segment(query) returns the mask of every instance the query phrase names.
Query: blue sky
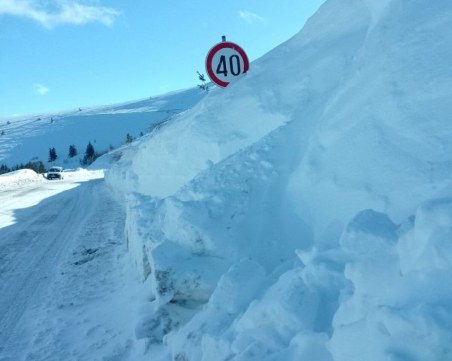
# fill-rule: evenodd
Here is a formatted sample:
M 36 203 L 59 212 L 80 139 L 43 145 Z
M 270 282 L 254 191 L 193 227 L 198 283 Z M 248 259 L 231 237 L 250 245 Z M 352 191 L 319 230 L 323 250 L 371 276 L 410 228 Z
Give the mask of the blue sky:
M 94 105 L 104 105 L 143 98 L 194 86 L 198 83 L 196 70 L 205 73 L 204 64 L 208 50 L 226 35 L 228 40 L 238 43 L 245 49 L 251 62 L 297 33 L 308 19 L 325 0 L 232 0 L 224 1 L 200 0 L 0 0 L 0 117 L 53 112 Z

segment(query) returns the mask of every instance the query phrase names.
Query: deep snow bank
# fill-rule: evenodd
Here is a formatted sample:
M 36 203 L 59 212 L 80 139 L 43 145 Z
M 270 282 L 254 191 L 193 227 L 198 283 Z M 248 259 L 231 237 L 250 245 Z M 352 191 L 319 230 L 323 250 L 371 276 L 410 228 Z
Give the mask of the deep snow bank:
M 34 171 L 29 169 L 24 169 L 2 174 L 0 176 L 0 191 L 8 190 L 13 188 L 17 188 L 25 185 L 44 181 L 43 180 L 43 176 L 38 174 Z
M 452 102 L 452 70 L 450 66 L 452 5 L 445 1 L 357 0 L 328 0 L 295 37 L 252 64 L 251 71 L 243 79 L 224 90 L 213 91 L 193 109 L 153 133 L 127 154 L 106 176 L 111 185 L 126 194 L 128 213 L 127 227 L 128 247 L 152 297 L 136 335 L 152 343 L 160 359 L 189 360 L 437 360 L 450 359 L 452 352 L 451 290 L 443 285 L 452 276 L 451 237 Z

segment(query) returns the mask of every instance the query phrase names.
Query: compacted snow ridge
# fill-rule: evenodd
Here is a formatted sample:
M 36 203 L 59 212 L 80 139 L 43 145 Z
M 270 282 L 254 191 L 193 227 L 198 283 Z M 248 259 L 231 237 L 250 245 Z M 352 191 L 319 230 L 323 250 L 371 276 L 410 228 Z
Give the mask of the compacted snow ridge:
M 98 159 L 88 170 L 72 169 L 62 181 L 49 181 L 31 171 L 0 176 L 0 360 L 303 361 L 452 361 L 452 101 L 452 42 L 452 2 L 417 0 L 327 0 L 299 33 L 251 64 L 249 72 L 225 89 L 213 88 L 202 96 L 192 90 L 143 101 L 85 111 L 86 120 L 99 120 L 100 114 L 125 115 L 132 121 L 157 110 L 172 109 L 170 116 L 155 118 L 144 136 Z M 16 161 L 6 143 L 0 143 L 0 155 Z

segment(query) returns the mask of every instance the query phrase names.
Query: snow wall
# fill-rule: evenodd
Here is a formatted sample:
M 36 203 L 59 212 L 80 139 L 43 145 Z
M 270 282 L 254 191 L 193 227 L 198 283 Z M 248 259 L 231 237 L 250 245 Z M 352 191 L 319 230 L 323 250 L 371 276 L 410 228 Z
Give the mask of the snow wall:
M 192 109 L 153 132 L 131 150 L 107 175 L 107 182 L 127 199 L 127 245 L 150 296 L 135 334 L 152 350 L 158 350 L 155 360 L 248 360 L 315 361 L 452 360 L 452 200 L 452 66 L 452 3 L 444 0 L 328 0 L 297 35 L 252 64 L 248 74 L 225 89 L 214 89 Z

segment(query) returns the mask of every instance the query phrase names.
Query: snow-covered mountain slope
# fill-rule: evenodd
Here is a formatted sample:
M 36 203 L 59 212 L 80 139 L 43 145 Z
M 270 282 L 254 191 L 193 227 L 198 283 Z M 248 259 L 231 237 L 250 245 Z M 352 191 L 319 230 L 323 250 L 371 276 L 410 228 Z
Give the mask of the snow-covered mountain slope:
M 358 0 L 328 0 L 297 35 L 251 65 L 249 74 L 227 88 L 214 90 L 189 112 L 147 136 L 106 174 L 110 185 L 124 194 L 127 201 L 127 236 L 129 250 L 150 294 L 135 333 L 156 360 L 314 360 L 318 361 L 445 360 L 452 358 L 452 290 L 447 285 L 452 273 L 452 121 L 452 70 L 451 66 L 452 4 L 446 1 Z
M 0 165 L 4 164 L 11 168 L 18 164 L 39 160 L 47 164 L 49 156 L 49 148 L 55 148 L 58 156 L 56 163 L 71 167 L 78 165 L 84 153 L 89 142 L 91 142 L 97 152 L 104 152 L 123 145 L 128 134 L 135 138 L 147 133 L 156 125 L 165 121 L 191 107 L 203 97 L 204 93 L 196 88 L 187 90 L 175 92 L 160 96 L 111 106 L 91 108 L 82 108 L 69 112 L 54 114 L 45 114 L 0 120 Z M 78 152 L 78 156 L 68 159 L 69 145 L 75 145 Z

